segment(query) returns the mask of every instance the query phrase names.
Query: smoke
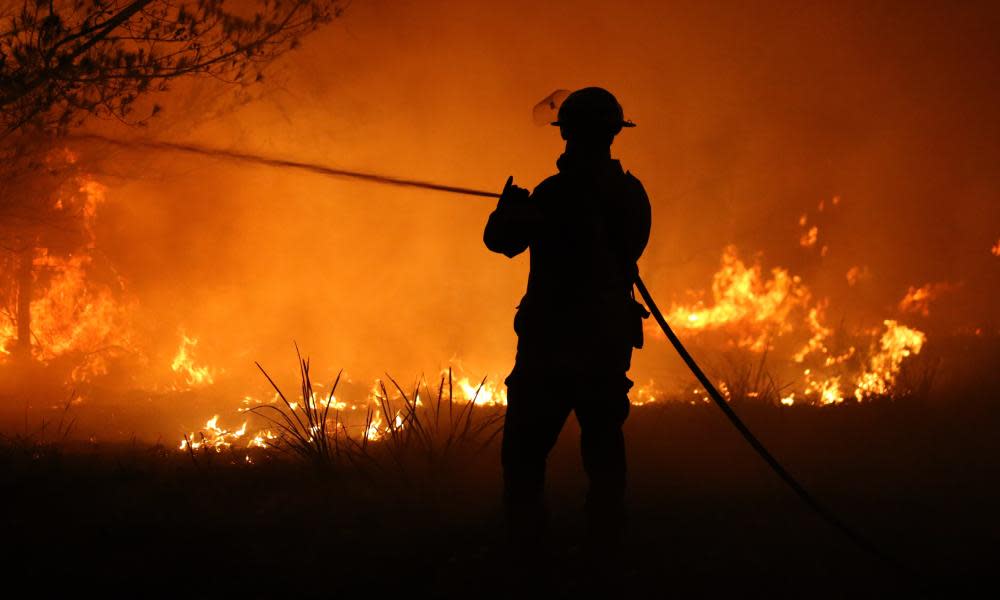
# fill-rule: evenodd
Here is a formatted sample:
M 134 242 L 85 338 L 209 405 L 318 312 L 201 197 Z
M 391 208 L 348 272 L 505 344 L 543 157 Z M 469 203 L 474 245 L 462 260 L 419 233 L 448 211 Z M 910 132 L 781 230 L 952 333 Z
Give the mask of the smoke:
M 148 135 L 156 139 L 474 189 L 499 189 L 508 175 L 530 188 L 552 173 L 562 144 L 555 129 L 533 125 L 532 107 L 553 90 L 598 85 L 613 90 L 638 128 L 621 133 L 612 151 L 644 183 L 653 204 L 653 235 L 640 269 L 662 305 L 708 285 L 727 244 L 803 277 L 819 295 L 831 296 L 830 317 L 861 325 L 895 307 L 910 287 L 942 282 L 959 285 L 929 317 L 943 328 L 997 324 L 998 261 L 989 251 L 999 235 L 996 163 L 1000 155 L 997 11 L 973 6 L 814 4 L 792 10 L 776 5 L 588 1 L 569 3 L 361 2 L 276 64 L 252 100 L 217 104 L 218 84 L 202 81 L 175 89 Z M 101 213 L 100 250 L 110 257 L 142 305 L 142 331 L 153 344 L 150 361 L 168 365 L 183 332 L 199 337 L 198 353 L 234 378 L 259 382 L 251 361 L 292 368 L 293 339 L 324 369 L 343 368 L 360 383 L 387 370 L 403 378 L 427 374 L 459 358 L 472 373 L 503 377 L 514 357 L 512 318 L 526 279 L 527 259 L 493 256 L 481 244 L 482 225 L 493 206 L 424 191 L 329 179 L 312 173 L 133 148 L 108 155 L 121 176 L 107 180 L 109 203 Z M 644 381 L 666 354 L 646 350 L 636 361 L 635 379 Z M 800 246 L 802 214 L 817 231 L 815 246 Z M 98 123 L 92 131 L 114 137 L 136 137 L 111 123 Z M 850 269 L 870 274 L 858 285 L 846 284 Z

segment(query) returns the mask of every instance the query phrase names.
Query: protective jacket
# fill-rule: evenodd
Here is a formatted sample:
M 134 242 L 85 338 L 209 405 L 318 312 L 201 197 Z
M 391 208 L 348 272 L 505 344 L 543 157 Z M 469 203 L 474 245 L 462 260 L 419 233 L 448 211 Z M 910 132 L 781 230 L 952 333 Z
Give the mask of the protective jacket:
M 629 368 L 632 348 L 642 346 L 642 319 L 646 312 L 632 297 L 632 281 L 637 270 L 636 263 L 648 241 L 650 229 L 650 203 L 641 182 L 612 159 L 579 160 L 565 154 L 557 161 L 558 173 L 539 184 L 525 202 L 500 203 L 487 222 L 483 240 L 490 250 L 513 257 L 530 248 L 530 269 L 527 290 L 518 307 L 514 325 L 518 338 L 518 351 L 514 374 L 542 370 L 550 373 L 567 370 L 592 374 L 623 375 Z

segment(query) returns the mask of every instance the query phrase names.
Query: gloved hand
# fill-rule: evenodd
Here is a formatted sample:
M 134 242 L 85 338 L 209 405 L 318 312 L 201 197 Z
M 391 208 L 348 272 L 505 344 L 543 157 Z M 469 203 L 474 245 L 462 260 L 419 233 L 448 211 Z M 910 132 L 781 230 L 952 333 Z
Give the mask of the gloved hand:
M 509 257 L 513 257 L 527 249 L 543 224 L 544 217 L 536 202 L 532 201 L 530 191 L 513 185 L 513 176 L 510 176 L 504 187 L 496 208 L 490 216 L 484 231 L 484 242 L 490 250 L 501 253 Z
M 529 190 L 513 185 L 513 176 L 509 176 L 501 194 L 497 207 L 503 209 L 518 206 L 522 206 L 526 204 L 530 196 Z

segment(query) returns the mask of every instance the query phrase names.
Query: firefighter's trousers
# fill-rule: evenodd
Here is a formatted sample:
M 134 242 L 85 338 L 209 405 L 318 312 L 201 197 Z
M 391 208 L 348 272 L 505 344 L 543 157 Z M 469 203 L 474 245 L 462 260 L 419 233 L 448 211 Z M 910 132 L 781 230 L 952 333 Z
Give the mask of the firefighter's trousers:
M 516 374 L 508 378 L 508 402 L 501 450 L 504 479 L 504 502 L 511 535 L 526 542 L 541 536 L 547 517 L 543 496 L 546 461 L 569 414 L 575 412 L 581 431 L 580 443 L 583 465 L 590 481 L 585 504 L 592 537 L 620 536 L 624 526 L 624 501 L 626 482 L 626 457 L 622 426 L 629 413 L 628 389 L 632 385 L 623 373 L 601 377 L 575 377 L 569 382 L 550 371 L 545 377 Z

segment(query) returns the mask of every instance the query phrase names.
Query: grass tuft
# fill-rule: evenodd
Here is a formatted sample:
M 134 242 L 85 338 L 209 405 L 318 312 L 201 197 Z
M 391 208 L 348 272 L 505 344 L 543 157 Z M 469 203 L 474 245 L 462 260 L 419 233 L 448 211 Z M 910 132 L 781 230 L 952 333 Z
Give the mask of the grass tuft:
M 301 402 L 292 402 L 262 366 L 256 364 L 277 394 L 281 403 L 251 408 L 250 412 L 260 417 L 277 430 L 277 438 L 268 442 L 269 446 L 302 462 L 324 470 L 353 470 L 369 473 L 373 471 L 396 475 L 413 482 L 425 476 L 452 470 L 487 449 L 502 431 L 502 409 L 477 406 L 476 402 L 487 380 L 483 378 L 472 399 L 462 402 L 455 398 L 453 373 L 451 369 L 441 377 L 434 391 L 423 377 L 408 390 L 390 375 L 385 375 L 388 382 L 379 380 L 366 407 L 364 420 L 359 434 L 342 421 L 335 394 L 342 372 L 338 375 L 324 400 L 317 399 L 311 377 L 309 358 L 304 359 L 296 346 L 299 368 Z

